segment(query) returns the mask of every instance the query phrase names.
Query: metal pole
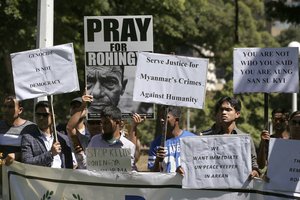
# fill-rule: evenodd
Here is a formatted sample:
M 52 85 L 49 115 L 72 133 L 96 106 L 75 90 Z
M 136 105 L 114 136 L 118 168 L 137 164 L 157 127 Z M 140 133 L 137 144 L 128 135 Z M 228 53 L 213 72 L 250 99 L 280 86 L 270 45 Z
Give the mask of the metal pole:
M 37 45 L 36 43 L 37 48 L 42 48 L 46 47 L 53 46 L 53 29 L 54 23 L 53 25 L 54 11 L 54 0 L 38 0 L 38 15 L 37 20 L 38 18 L 37 26 L 38 30 L 37 41 Z
M 294 112 L 298 110 L 297 107 L 297 93 L 293 93 L 292 96 L 293 94 L 292 99 L 292 111 Z
M 39 48 L 43 48 L 51 46 L 53 46 L 53 32 L 54 4 L 54 0 L 38 0 L 37 17 L 37 30 L 36 47 Z M 38 101 L 48 101 L 47 96 L 42 96 L 44 97 L 39 97 L 34 99 L 34 104 L 33 113 L 35 113 L 35 106 Z M 33 120 L 35 123 L 35 115 L 33 115 Z
M 293 112 L 298 110 L 297 107 L 297 93 L 293 93 L 292 96 L 292 110 Z M 289 43 L 288 46 L 289 47 L 297 47 L 298 49 L 298 54 L 300 57 L 300 43 L 297 41 L 293 41 Z

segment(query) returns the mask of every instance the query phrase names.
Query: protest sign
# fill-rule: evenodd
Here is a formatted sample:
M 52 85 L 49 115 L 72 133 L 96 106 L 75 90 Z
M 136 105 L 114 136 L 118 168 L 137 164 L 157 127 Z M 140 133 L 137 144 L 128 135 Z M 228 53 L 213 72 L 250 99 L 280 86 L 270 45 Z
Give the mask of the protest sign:
M 129 172 L 132 170 L 131 167 L 131 153 L 130 149 L 122 148 L 87 148 L 86 150 L 87 162 L 87 169 L 91 171 L 101 171 L 120 172 Z
M 102 173 L 85 170 L 61 169 L 39 166 L 21 163 L 15 161 L 10 166 L 3 165 L 3 185 L 3 195 L 1 196 L 3 200 L 38 199 L 78 199 L 88 200 L 92 199 L 143 200 L 165 200 L 169 199 L 176 200 L 252 200 L 268 199 L 277 200 L 299 199 L 300 193 L 287 192 L 283 192 L 276 190 L 269 190 L 263 189 L 265 183 L 254 179 L 249 189 L 240 188 L 234 189 L 194 189 L 190 190 L 181 188 L 181 176 L 175 173 L 138 172 L 130 173 L 116 173 L 108 172 Z
M 181 165 L 185 172 L 182 183 L 182 188 L 243 188 L 252 170 L 251 167 L 250 135 L 214 135 L 212 136 L 191 137 L 181 138 Z
M 300 156 L 299 152 L 300 140 L 291 140 L 271 138 L 269 144 L 268 167 L 268 176 L 270 180 L 268 184 L 266 184 L 266 188 L 283 191 L 289 191 L 300 192 L 300 183 L 299 179 L 300 169 Z
M 148 102 L 167 105 L 181 106 L 202 109 L 204 105 L 206 87 L 208 59 L 204 59 L 198 58 L 169 55 L 140 52 L 138 58 L 138 62 L 136 74 L 136 78 L 134 88 L 134 92 L 133 101 Z
M 132 101 L 134 80 L 135 70 L 136 72 L 137 56 L 139 51 L 153 52 L 153 19 L 149 14 L 144 16 L 86 16 L 84 19 L 84 27 L 86 71 L 86 78 L 87 92 L 95 97 L 88 109 L 88 118 L 99 118 L 101 112 L 105 106 L 116 106 L 121 109 L 123 117 L 131 117 L 132 113 L 144 114 L 149 118 L 154 118 L 154 113 L 153 104 L 147 105 Z M 109 87 L 109 83 L 115 83 L 114 87 Z M 108 79 L 114 75 L 114 80 Z M 107 68 L 116 68 L 110 71 Z M 100 89 L 102 93 L 100 96 Z
M 73 47 L 72 43 L 67 44 L 21 52 L 11 54 L 12 67 L 16 97 L 19 100 L 29 99 L 48 95 L 72 92 L 80 90 L 79 85 L 76 65 Z
M 234 93 L 259 92 L 269 93 L 274 92 L 293 93 L 297 93 L 299 90 L 298 57 L 298 48 L 292 47 L 286 48 L 234 48 L 234 74 L 233 78 L 234 84 Z

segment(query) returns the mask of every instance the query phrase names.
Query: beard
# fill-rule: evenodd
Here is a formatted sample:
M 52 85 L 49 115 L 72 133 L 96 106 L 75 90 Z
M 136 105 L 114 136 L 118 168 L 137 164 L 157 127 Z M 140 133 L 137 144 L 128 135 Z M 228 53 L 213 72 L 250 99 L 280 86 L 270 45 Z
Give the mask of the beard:
M 175 128 L 175 125 L 172 126 L 169 122 L 167 125 L 167 133 L 170 133 L 168 134 L 172 133 Z
M 107 141 L 113 139 L 113 132 L 107 132 L 102 134 L 102 138 Z

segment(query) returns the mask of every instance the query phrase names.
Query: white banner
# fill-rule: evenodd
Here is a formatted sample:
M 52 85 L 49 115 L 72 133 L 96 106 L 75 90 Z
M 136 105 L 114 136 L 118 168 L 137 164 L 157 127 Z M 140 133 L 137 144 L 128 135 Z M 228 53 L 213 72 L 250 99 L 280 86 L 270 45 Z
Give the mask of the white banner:
M 111 200 L 115 199 L 120 200 L 158 200 L 162 199 L 183 200 L 263 200 L 270 199 L 274 200 L 293 199 L 296 197 L 300 197 L 300 193 L 286 192 L 281 192 L 263 189 L 264 185 L 262 181 L 254 181 L 249 184 L 251 188 L 247 189 L 240 188 L 234 189 L 220 189 L 216 188 L 208 190 L 181 189 L 181 176 L 174 173 L 159 173 L 143 172 L 121 173 L 97 173 L 85 170 L 57 169 L 42 167 L 15 162 L 10 166 L 3 166 L 3 189 L 2 200 L 21 200 L 60 199 L 78 200 L 105 199 Z
M 250 135 L 214 135 L 212 136 L 191 137 L 181 138 L 181 165 L 185 172 L 182 184 L 183 188 L 242 188 L 247 184 L 249 176 L 251 172 L 251 160 Z
M 139 53 L 134 90 L 133 101 L 150 102 L 159 104 L 179 106 L 202 109 L 204 107 L 204 103 L 206 90 L 206 83 L 207 75 L 208 59 L 204 59 L 198 58 L 170 55 L 158 54 L 142 52 L 143 53 Z
M 131 171 L 132 167 L 131 166 L 131 150 L 128 148 L 92 148 L 90 147 L 86 149 L 87 163 L 87 169 L 91 171 L 103 171 L 122 172 L 127 172 Z
M 79 90 L 79 85 L 74 52 L 72 43 L 50 47 L 15 53 L 11 54 L 12 65 L 16 98 L 19 100 L 29 99 L 48 95 L 72 92 Z
M 267 174 L 270 179 L 269 183 L 266 186 L 267 188 L 275 190 L 288 191 L 293 191 L 300 192 L 300 183 L 299 179 L 300 175 L 300 155 L 298 150 L 300 145 L 300 140 L 293 140 L 279 139 L 271 138 L 270 141 L 269 146 L 268 165 L 268 169 Z
M 298 48 L 294 47 L 289 47 L 287 48 L 235 48 L 233 57 L 234 61 L 234 73 L 233 77 L 234 85 L 234 93 L 260 92 L 269 93 L 273 92 L 292 93 L 296 93 L 299 91 L 298 56 Z
M 85 66 L 86 72 L 86 78 L 87 92 L 95 97 L 88 109 L 88 118 L 100 118 L 100 114 L 104 107 L 113 105 L 121 109 L 123 118 L 131 118 L 133 112 L 148 116 L 146 118 L 154 118 L 154 108 L 153 104 L 146 104 L 132 101 L 138 51 L 142 51 L 153 52 L 153 18 L 149 15 L 135 16 L 88 16 L 84 17 L 85 58 L 86 62 Z M 106 69 L 108 68 L 115 68 L 113 69 Z

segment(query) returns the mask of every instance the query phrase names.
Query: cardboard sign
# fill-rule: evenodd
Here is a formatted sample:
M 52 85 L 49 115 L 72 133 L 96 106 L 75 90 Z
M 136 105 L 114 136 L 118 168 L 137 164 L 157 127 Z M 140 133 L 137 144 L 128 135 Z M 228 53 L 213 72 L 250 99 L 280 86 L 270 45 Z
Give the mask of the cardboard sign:
M 261 92 L 268 93 L 275 92 L 292 93 L 296 93 L 299 91 L 298 56 L 298 48 L 294 47 L 290 47 L 286 48 L 238 48 L 234 49 L 234 74 L 233 78 L 234 82 L 234 93 Z
M 13 71 L 14 84 L 16 97 L 19 100 L 29 99 L 48 95 L 72 92 L 80 90 L 74 52 L 73 48 L 73 44 L 69 43 L 69 44 L 60 45 L 46 48 L 15 53 L 11 54 L 11 58 Z
M 266 188 L 283 191 L 289 191 L 300 192 L 300 183 L 299 179 L 300 169 L 300 157 L 299 150 L 300 140 L 293 140 L 279 139 L 271 138 L 270 141 L 269 146 L 268 165 L 268 169 L 267 174 L 270 179 L 269 183 L 266 184 Z
M 143 104 L 132 101 L 133 93 L 133 87 L 134 83 L 138 52 L 141 51 L 153 52 L 153 21 L 152 16 L 148 15 L 140 16 L 86 16 L 84 19 L 84 27 L 86 71 L 86 78 L 87 92 L 95 97 L 88 109 L 88 118 L 100 118 L 100 114 L 104 107 L 109 106 L 116 106 L 121 109 L 123 118 L 131 118 L 133 112 L 148 116 L 146 118 L 154 118 L 154 108 L 153 104 Z M 120 68 L 121 74 L 115 69 L 109 74 L 105 68 Z M 115 85 L 103 84 L 108 82 Z M 107 77 L 114 77 L 112 78 L 105 78 Z
M 167 105 L 181 106 L 201 109 L 204 107 L 204 103 L 206 90 L 208 59 L 205 59 L 188 57 L 158 54 L 143 52 L 139 54 L 138 61 L 135 84 L 134 87 L 134 92 L 133 101 L 149 102 Z
M 122 148 L 87 148 L 86 150 L 87 162 L 87 169 L 93 171 L 101 171 L 120 172 L 131 172 L 131 153 L 130 149 Z
M 251 160 L 250 135 L 212 135 L 214 136 L 187 137 L 181 139 L 181 163 L 185 173 L 182 184 L 183 188 L 240 188 L 244 186 L 251 172 Z

